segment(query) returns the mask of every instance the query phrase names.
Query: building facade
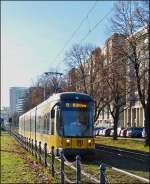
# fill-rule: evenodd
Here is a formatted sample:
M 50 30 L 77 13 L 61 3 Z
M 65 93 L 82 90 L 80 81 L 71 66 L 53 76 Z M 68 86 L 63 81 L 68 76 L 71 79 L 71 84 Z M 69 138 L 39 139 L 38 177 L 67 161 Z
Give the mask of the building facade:
M 128 64 L 127 73 L 128 71 L 127 85 L 129 86 L 130 92 L 127 96 L 126 102 L 126 106 L 124 112 L 124 126 L 127 127 L 134 127 L 132 126 L 139 127 L 144 127 L 144 110 L 139 98 L 137 87 L 137 84 L 135 84 L 136 79 L 135 75 L 134 64 L 129 58 L 128 60 Z M 143 27 L 132 35 L 131 34 L 130 39 L 134 39 L 134 43 L 136 48 L 137 57 L 138 61 L 137 62 L 139 65 L 139 80 L 140 78 L 142 92 L 145 96 L 146 99 L 147 94 L 148 80 L 149 80 L 147 75 L 148 71 L 147 68 L 149 60 L 149 56 L 148 39 L 148 30 L 146 25 L 145 27 Z M 132 55 L 132 49 L 129 48 L 129 53 L 130 51 Z
M 118 127 L 144 127 L 144 110 L 140 101 L 137 88 L 136 75 L 135 71 L 135 67 L 132 62 L 128 59 L 132 57 L 133 57 L 131 50 L 127 42 L 127 39 L 131 39 L 136 38 L 136 44 L 135 42 L 136 48 L 137 56 L 139 60 L 139 68 L 140 66 L 139 74 L 142 78 L 141 79 L 141 83 L 143 84 L 142 91 L 145 90 L 145 96 L 147 89 L 147 71 L 148 59 L 146 60 L 145 58 L 149 58 L 148 43 L 148 31 L 146 27 L 143 27 L 135 33 L 129 37 L 119 34 L 115 33 L 110 37 L 106 40 L 105 44 L 102 46 L 98 52 L 103 57 L 102 62 L 97 61 L 102 57 L 98 57 L 98 60 L 92 60 L 92 67 L 91 68 L 87 67 L 87 71 L 84 67 L 84 71 L 87 75 L 86 80 L 88 94 L 90 94 L 88 88 L 92 87 L 94 88 L 96 87 L 89 84 L 96 83 L 102 79 L 104 74 L 106 78 L 115 79 L 122 91 L 123 95 L 122 100 L 123 104 L 120 111 L 123 111 L 119 114 L 119 118 Z M 102 127 L 113 127 L 113 118 L 110 112 L 110 108 L 106 105 L 101 111 L 99 116 L 96 122 L 95 121 L 95 126 Z M 72 87 L 71 90 L 82 91 L 83 86 L 81 83 L 82 80 L 79 77 L 79 68 L 74 68 L 70 70 L 69 77 L 69 85 Z M 104 84 L 102 87 L 104 91 L 102 91 L 96 88 L 97 92 L 97 96 L 101 96 L 101 92 L 107 93 L 111 96 L 112 91 L 110 90 L 108 86 Z M 87 59 L 84 66 L 91 66 L 90 64 L 90 59 Z M 95 80 L 91 83 L 91 75 L 95 76 Z M 90 57 L 95 56 L 94 51 Z M 98 65 L 98 73 L 97 70 L 97 65 L 94 64 L 97 63 Z M 115 102 L 112 99 L 111 103 Z M 106 70 L 105 74 L 102 73 Z M 94 97 L 94 98 L 96 102 L 96 97 Z M 130 51 L 131 53 L 131 57 L 130 56 Z M 111 84 L 113 85 L 113 81 Z
M 119 126 L 127 128 L 128 127 L 144 127 L 144 110 L 139 98 L 136 81 L 135 70 L 133 64 L 134 63 L 129 60 L 129 56 L 125 58 L 126 67 L 123 66 L 122 70 L 126 70 L 125 71 L 124 75 L 126 75 L 126 81 L 124 81 L 124 85 L 126 85 L 127 92 L 126 93 L 126 103 L 124 107 L 124 111 L 120 114 L 119 125 Z M 140 67 L 139 74 L 142 85 L 143 85 L 142 90 L 145 90 L 145 94 L 146 96 L 147 86 L 147 76 L 146 71 L 148 64 L 149 53 L 148 48 L 148 31 L 147 27 L 144 27 L 138 31 L 132 36 L 129 38 L 133 40 L 133 36 L 134 36 L 136 49 L 137 55 L 138 53 L 139 67 Z M 128 52 L 131 52 L 128 45 L 127 40 L 129 37 L 125 38 L 123 35 L 119 35 L 115 34 L 108 39 L 102 49 L 103 54 L 106 55 L 106 59 L 104 61 L 104 65 L 108 65 L 114 58 L 117 62 L 117 66 L 119 64 L 118 62 L 118 58 L 122 58 L 122 55 L 120 51 L 120 48 L 115 47 L 115 49 L 113 49 L 113 45 L 117 45 L 120 47 L 124 47 L 122 48 L 127 49 Z M 112 127 L 113 125 L 113 119 L 109 111 L 106 106 L 101 113 L 98 120 L 97 125 L 98 126 Z M 132 52 L 131 55 L 132 57 Z
M 109 79 L 110 83 L 108 84 L 112 85 L 112 88 L 114 87 L 112 81 L 117 82 L 125 91 L 126 89 L 125 80 L 127 80 L 123 77 L 121 77 L 126 75 L 126 66 L 123 61 L 121 53 L 124 48 L 125 44 L 125 39 L 124 35 L 114 33 L 111 37 L 106 40 L 105 44 L 101 47 L 102 53 L 104 57 L 103 64 L 103 70 L 106 70 L 106 76 L 108 81 Z M 108 127 L 112 127 L 113 125 L 113 118 L 107 105 L 106 105 L 101 112 L 97 122 L 96 121 L 97 126 Z M 124 122 L 124 114 L 122 113 L 121 112 L 118 125 L 121 126 L 123 126 Z M 113 89 L 110 89 L 107 84 L 106 86 L 105 93 L 107 93 L 111 96 L 110 97 L 113 95 L 111 94 Z M 117 76 L 121 73 L 120 77 Z M 113 105 L 110 106 L 113 108 Z
M 24 97 L 28 89 L 29 88 L 23 87 L 11 87 L 10 90 L 10 112 L 11 114 L 16 113 L 17 113 L 21 114 L 23 111 L 23 107 Z

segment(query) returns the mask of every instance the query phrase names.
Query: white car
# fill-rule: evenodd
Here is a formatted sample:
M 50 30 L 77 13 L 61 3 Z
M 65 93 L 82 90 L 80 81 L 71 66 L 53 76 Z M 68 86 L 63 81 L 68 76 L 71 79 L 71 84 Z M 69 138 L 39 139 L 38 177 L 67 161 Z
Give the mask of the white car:
M 103 135 L 103 131 L 105 128 L 104 127 L 99 130 L 99 135 Z
M 110 136 L 113 136 L 114 134 L 114 130 L 113 128 L 110 132 Z
M 143 128 L 142 135 L 143 139 L 144 138 L 146 137 L 146 133 L 145 128 Z

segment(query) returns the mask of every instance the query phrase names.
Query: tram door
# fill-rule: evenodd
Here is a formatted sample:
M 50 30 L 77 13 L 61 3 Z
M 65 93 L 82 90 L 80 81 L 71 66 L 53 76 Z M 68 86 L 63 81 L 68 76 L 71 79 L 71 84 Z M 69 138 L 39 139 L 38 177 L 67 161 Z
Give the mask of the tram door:
M 58 119 L 58 113 L 59 109 L 58 111 L 59 107 L 57 106 L 55 106 L 51 111 L 51 123 L 50 121 L 51 126 L 50 131 L 51 129 L 51 135 L 53 135 L 52 138 L 53 146 L 56 146 L 57 144 L 57 125 L 58 121 L 57 123 Z

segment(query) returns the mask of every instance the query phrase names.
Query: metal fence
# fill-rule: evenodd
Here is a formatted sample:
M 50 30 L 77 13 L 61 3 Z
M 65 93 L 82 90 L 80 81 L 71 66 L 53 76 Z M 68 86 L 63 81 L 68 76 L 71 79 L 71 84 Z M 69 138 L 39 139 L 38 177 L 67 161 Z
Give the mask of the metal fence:
M 64 184 L 66 180 L 67 183 L 73 183 L 80 184 L 81 182 L 81 175 L 83 175 L 88 178 L 89 181 L 92 181 L 89 183 L 97 183 L 104 184 L 108 183 L 110 184 L 106 175 L 106 168 L 105 164 L 101 163 L 99 167 L 99 171 L 97 174 L 93 175 L 90 174 L 85 172 L 82 168 L 83 168 L 84 164 L 81 163 L 80 156 L 78 155 L 76 156 L 76 160 L 73 162 L 69 162 L 66 158 L 62 149 L 60 156 L 54 153 L 54 149 L 53 145 L 51 148 L 51 152 L 49 153 L 48 154 L 47 147 L 47 143 L 44 144 L 44 147 L 41 146 L 41 141 L 37 142 L 38 141 L 25 137 L 24 137 L 15 132 L 11 132 L 13 136 L 21 145 L 24 149 L 32 153 L 32 155 L 34 155 L 36 159 L 38 159 L 41 164 L 44 164 L 45 167 L 49 167 L 50 172 L 53 177 L 58 176 L 59 176 L 60 180 L 60 184 Z M 65 164 L 76 171 L 76 174 L 75 181 L 70 180 L 65 172 Z M 56 170 L 55 165 L 55 159 L 59 160 L 60 162 L 60 170 L 58 171 Z M 94 178 L 99 175 L 99 179 Z M 48 158 L 49 156 L 51 159 L 51 163 Z

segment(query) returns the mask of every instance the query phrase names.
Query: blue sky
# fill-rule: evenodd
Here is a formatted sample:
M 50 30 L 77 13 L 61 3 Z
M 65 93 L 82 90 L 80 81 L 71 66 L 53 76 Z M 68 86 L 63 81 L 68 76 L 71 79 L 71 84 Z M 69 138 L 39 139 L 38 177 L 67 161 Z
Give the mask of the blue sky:
M 59 57 L 55 58 L 66 42 L 70 37 L 81 21 L 86 15 L 88 11 L 96 1 L 44 1 L 46 2 L 38 1 L 2 1 L 1 4 L 1 71 L 1 102 L 2 106 L 9 106 L 9 88 L 13 86 L 28 86 L 32 85 L 32 81 L 35 81 L 37 76 L 46 71 L 57 68 L 57 70 L 63 72 L 65 67 L 62 61 L 64 56 L 65 51 L 69 49 L 74 43 L 78 43 L 97 22 L 113 7 L 113 1 L 103 1 L 97 2 L 95 7 L 76 35 L 64 50 Z M 111 14 L 86 38 L 85 43 L 92 43 L 100 47 L 111 34 L 107 32 L 106 25 L 110 25 L 109 24 L 107 19 L 111 16 Z

